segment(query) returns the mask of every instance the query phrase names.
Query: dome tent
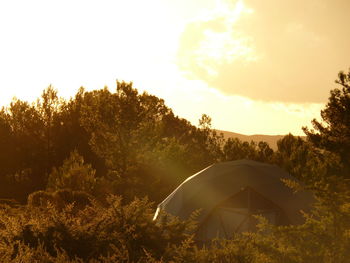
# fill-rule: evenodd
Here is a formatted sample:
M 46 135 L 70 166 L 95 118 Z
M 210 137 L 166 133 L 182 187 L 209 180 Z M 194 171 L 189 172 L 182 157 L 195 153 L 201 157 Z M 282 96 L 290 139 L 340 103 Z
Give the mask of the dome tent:
M 181 219 L 185 219 L 189 217 L 193 211 L 200 209 L 199 224 L 199 229 L 197 233 L 198 240 L 206 242 L 216 237 L 223 238 L 229 238 L 234 232 L 255 231 L 256 219 L 252 216 L 257 214 L 265 217 L 270 223 L 278 225 L 297 224 L 303 223 L 303 219 L 301 211 L 308 211 L 313 200 L 311 193 L 307 192 L 300 192 L 294 193 L 293 190 L 286 186 L 281 179 L 297 180 L 276 166 L 248 160 L 239 160 L 228 162 L 214 164 L 195 174 L 189 177 L 181 184 L 162 202 L 158 206 L 154 219 L 157 219 L 160 211 L 164 211 Z

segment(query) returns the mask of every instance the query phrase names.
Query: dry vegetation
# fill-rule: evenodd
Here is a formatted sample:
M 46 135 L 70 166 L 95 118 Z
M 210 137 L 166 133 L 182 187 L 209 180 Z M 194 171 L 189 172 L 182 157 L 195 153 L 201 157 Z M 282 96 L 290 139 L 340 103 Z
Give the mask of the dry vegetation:
M 16 100 L 0 112 L 0 238 L 0 262 L 232 262 L 271 263 L 288 262 L 350 262 L 350 186 L 349 182 L 350 158 L 350 73 L 340 73 L 337 82 L 341 85 L 341 89 L 332 90 L 328 103 L 322 113 L 322 122 L 313 121 L 314 130 L 304 129 L 308 139 L 288 135 L 279 140 L 275 151 L 265 142 L 244 142 L 238 139 L 225 139 L 210 128 L 210 117 L 203 115 L 198 128 L 175 116 L 162 100 L 146 93 L 140 94 L 127 83 L 119 83 L 115 94 L 106 89 L 88 92 L 81 89 L 75 97 L 69 101 L 59 99 L 55 90 L 51 87 L 44 91 L 42 98 L 34 104 Z M 232 234 L 232 240 L 214 240 L 204 247 L 196 242 L 196 213 L 185 222 L 166 214 L 161 222 L 152 221 L 155 205 L 187 176 L 214 162 L 235 160 L 244 158 L 277 164 L 299 179 L 303 185 L 292 185 L 296 190 L 302 186 L 313 192 L 317 200 L 311 213 L 305 215 L 305 224 L 297 226 L 272 226 L 260 217 L 259 231 L 255 233 Z

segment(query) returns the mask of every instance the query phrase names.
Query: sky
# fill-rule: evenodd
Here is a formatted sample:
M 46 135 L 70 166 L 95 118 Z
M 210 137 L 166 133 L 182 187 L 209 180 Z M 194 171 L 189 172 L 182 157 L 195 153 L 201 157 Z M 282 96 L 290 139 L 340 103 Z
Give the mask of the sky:
M 146 91 L 164 99 L 166 104 L 179 116 L 188 119 L 196 126 L 203 112 L 211 117 L 213 128 L 247 134 L 286 134 L 303 135 L 301 126 L 310 126 L 313 118 L 320 119 L 320 111 L 328 100 L 330 90 L 337 87 L 334 82 L 340 69 L 346 71 L 350 68 L 350 28 L 348 24 L 350 0 L 234 0 L 150 0 L 146 1 L 138 0 L 119 1 L 65 0 L 56 1 L 48 0 L 0 0 L 0 105 L 8 105 L 13 97 L 33 102 L 50 84 L 58 90 L 60 96 L 67 98 L 74 95 L 81 86 L 88 90 L 99 89 L 107 85 L 112 92 L 116 88 L 116 80 L 131 81 L 140 92 Z

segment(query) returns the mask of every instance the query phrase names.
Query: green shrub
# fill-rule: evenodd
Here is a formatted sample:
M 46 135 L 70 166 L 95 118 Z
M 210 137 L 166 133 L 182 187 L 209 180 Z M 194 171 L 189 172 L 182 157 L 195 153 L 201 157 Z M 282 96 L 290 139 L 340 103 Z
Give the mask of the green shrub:
M 80 191 L 74 191 L 67 189 L 59 190 L 54 192 L 40 191 L 35 192 L 29 195 L 27 203 L 29 207 L 46 207 L 51 205 L 57 209 L 61 210 L 70 205 L 72 205 L 75 210 L 79 210 L 83 209 L 91 204 L 91 202 L 94 198 L 90 195 L 84 192 Z
M 28 200 L 27 202 L 29 206 L 34 207 L 46 206 L 50 203 L 52 204 L 54 203 L 54 199 L 51 193 L 44 191 L 37 191 L 32 193 L 28 196 Z
M 166 223 L 158 225 L 152 219 L 154 210 L 151 203 L 144 199 L 137 199 L 126 205 L 122 205 L 121 198 L 116 196 L 110 196 L 107 201 L 107 206 L 91 200 L 91 204 L 80 210 L 74 210 L 74 203 L 61 208 L 54 205 L 38 206 L 29 205 L 18 210 L 16 215 L 10 215 L 4 210 L 0 215 L 0 237 L 4 246 L 1 251 L 0 257 L 12 254 L 13 259 L 18 260 L 26 254 L 30 258 L 33 252 L 36 255 L 40 254 L 43 258 L 56 257 L 63 257 L 61 252 L 71 260 L 80 259 L 84 261 L 97 260 L 109 262 L 143 262 L 153 260 L 159 260 L 165 253 L 170 244 L 178 245 L 189 236 L 189 226 L 194 225 L 187 222 L 183 222 L 176 219 L 170 220 Z M 70 201 L 72 191 L 63 191 L 58 194 L 65 202 Z M 41 193 L 36 196 L 46 196 Z M 114 260 L 117 254 L 119 260 Z M 52 262 L 46 259 L 42 262 Z M 34 195 L 30 200 L 36 199 Z
M 54 168 L 48 179 L 48 186 L 47 186 L 49 190 L 56 190 L 69 189 L 73 191 L 83 191 L 91 194 L 93 193 L 97 183 L 96 172 L 90 164 L 85 164 L 84 158 L 80 155 L 77 150 L 73 150 L 67 159 L 63 162 L 62 166 L 58 168 Z

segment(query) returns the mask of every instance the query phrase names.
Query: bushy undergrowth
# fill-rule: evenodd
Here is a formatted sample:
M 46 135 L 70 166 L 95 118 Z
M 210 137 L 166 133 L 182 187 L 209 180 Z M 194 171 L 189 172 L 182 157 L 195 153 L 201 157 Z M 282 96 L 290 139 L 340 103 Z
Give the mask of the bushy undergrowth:
M 182 222 L 174 218 L 162 224 L 153 223 L 153 207 L 146 199 L 137 199 L 126 205 L 122 205 L 120 197 L 112 196 L 107 199 L 107 204 L 101 204 L 92 200 L 90 205 L 82 209 L 74 209 L 74 203 L 63 208 L 55 206 L 55 203 L 46 203 L 41 206 L 28 205 L 13 212 L 13 208 L 5 208 L 0 211 L 0 235 L 1 241 L 0 254 L 1 262 L 35 262 L 36 258 L 41 262 L 66 262 L 66 259 L 87 262 L 94 260 L 113 260 L 110 262 L 143 262 L 152 255 L 152 258 L 159 259 L 166 253 L 170 245 L 180 245 L 182 241 L 189 238 L 190 229 L 194 227 L 194 222 Z M 25 256 L 29 260 L 24 260 Z
M 37 191 L 33 193 L 28 196 L 28 203 L 27 201 L 29 207 L 46 207 L 51 205 L 55 208 L 60 210 L 65 208 L 69 205 L 74 205 L 71 207 L 75 210 L 80 210 L 92 204 L 91 202 L 94 198 L 90 195 L 85 192 L 81 191 L 73 191 L 69 189 L 61 189 L 63 190 L 58 190 L 54 192 L 44 191 Z
M 337 201 L 330 205 L 325 198 L 319 200 L 312 214 L 306 216 L 305 224 L 298 226 L 287 226 L 279 227 L 268 225 L 266 220 L 260 217 L 260 224 L 256 233 L 235 234 L 231 240 L 215 240 L 207 246 L 197 246 L 195 240 L 195 236 L 191 235 L 196 229 L 195 214 L 189 221 L 183 221 L 167 216 L 167 220 L 155 223 L 152 219 L 153 211 L 152 204 L 145 199 L 137 199 L 127 204 L 122 204 L 120 196 L 110 196 L 105 204 L 101 204 L 93 200 L 86 207 L 74 208 L 74 203 L 69 204 L 64 208 L 48 202 L 39 206 L 28 205 L 20 208 L 3 207 L 0 211 L 0 262 L 91 262 L 147 262 L 151 263 L 180 262 L 186 263 L 197 262 L 263 263 L 332 262 L 343 263 L 350 262 L 349 256 L 350 250 L 350 207 L 347 193 L 341 193 Z

